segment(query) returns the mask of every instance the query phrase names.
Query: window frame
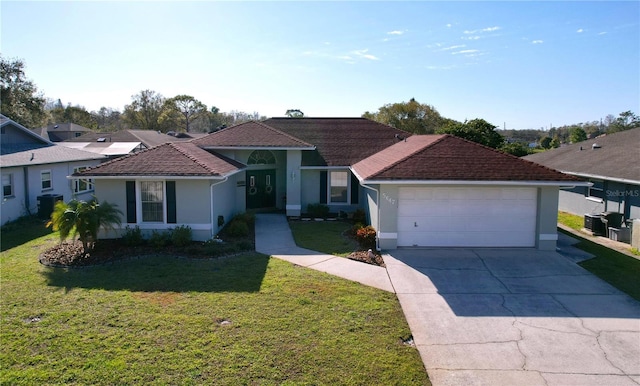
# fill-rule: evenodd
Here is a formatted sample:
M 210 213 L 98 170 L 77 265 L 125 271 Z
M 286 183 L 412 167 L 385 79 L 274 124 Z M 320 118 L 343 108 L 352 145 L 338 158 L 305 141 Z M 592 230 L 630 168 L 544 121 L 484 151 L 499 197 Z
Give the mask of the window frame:
M 137 209 L 138 213 L 139 223 L 144 224 L 167 224 L 167 217 L 166 202 L 167 198 L 166 185 L 166 180 L 142 180 L 137 182 L 137 201 L 139 204 Z M 161 185 L 160 192 L 162 196 L 160 201 L 143 201 L 143 186 L 147 183 L 160 183 Z M 149 204 L 151 203 L 160 204 L 159 207 L 162 213 L 162 220 L 145 220 L 145 212 L 144 208 L 145 204 Z
M 15 196 L 14 182 L 13 173 L 6 173 L 2 175 L 3 199 L 12 198 L 16 197 Z M 5 194 L 5 190 L 6 186 L 10 188 L 10 194 Z M 8 180 L 9 184 L 5 185 L 5 177 L 7 177 L 9 181 Z
M 350 187 L 351 181 L 350 174 L 348 170 L 344 170 L 328 170 L 327 177 L 328 178 L 327 185 L 327 204 L 332 205 L 349 205 L 351 200 L 351 191 Z M 344 201 L 333 201 L 333 192 L 334 188 L 344 189 L 346 193 Z M 334 173 L 344 173 L 346 185 L 334 185 Z M 340 178 L 340 182 L 342 182 L 342 178 Z
M 94 191 L 94 183 L 93 179 L 83 179 L 77 178 L 73 180 L 73 194 L 83 194 Z M 80 166 L 78 167 L 74 167 L 73 171 L 74 173 L 83 171 L 84 170 L 89 169 L 89 166 Z M 86 184 L 86 190 L 80 190 L 80 183 Z
M 41 191 L 49 191 L 53 190 L 53 176 L 52 172 L 49 168 L 48 170 L 43 170 L 40 172 L 41 182 Z M 49 178 L 47 180 L 43 178 L 45 174 L 49 174 Z M 48 187 L 44 186 L 46 181 L 48 181 Z

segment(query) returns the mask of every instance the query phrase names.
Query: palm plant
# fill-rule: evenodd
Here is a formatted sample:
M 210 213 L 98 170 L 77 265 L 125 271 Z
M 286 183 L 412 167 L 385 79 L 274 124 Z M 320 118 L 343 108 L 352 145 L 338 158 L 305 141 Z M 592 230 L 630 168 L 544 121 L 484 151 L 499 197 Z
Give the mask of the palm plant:
M 121 217 L 122 213 L 115 204 L 111 204 L 105 201 L 99 204 L 95 197 L 90 202 L 74 199 L 67 203 L 61 201 L 56 203 L 50 220 L 46 225 L 47 227 L 52 226 L 53 231 L 60 231 L 60 237 L 62 242 L 70 236 L 75 239 L 76 235 L 83 245 L 84 253 L 87 253 L 95 247 L 95 243 L 98 239 L 98 232 L 101 226 L 109 229 L 121 224 Z

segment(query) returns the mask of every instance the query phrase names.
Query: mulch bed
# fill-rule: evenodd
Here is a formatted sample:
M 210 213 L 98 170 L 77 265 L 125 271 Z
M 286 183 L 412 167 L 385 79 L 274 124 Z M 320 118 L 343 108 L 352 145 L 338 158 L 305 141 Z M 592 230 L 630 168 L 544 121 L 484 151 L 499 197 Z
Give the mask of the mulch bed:
M 81 241 L 66 242 L 56 245 L 43 252 L 40 256 L 40 262 L 45 265 L 60 267 L 76 267 L 98 265 L 134 257 L 158 254 L 157 250 L 149 246 L 143 246 L 129 247 L 124 245 L 118 240 L 100 240 L 92 251 L 85 255 L 83 251 L 83 247 Z M 161 251 L 164 254 L 173 254 L 172 247 L 167 247 Z
M 381 266 L 382 267 L 386 267 L 384 261 L 382 257 L 379 253 L 375 252 L 363 251 L 356 251 L 347 256 L 349 259 L 358 261 L 373 265 Z

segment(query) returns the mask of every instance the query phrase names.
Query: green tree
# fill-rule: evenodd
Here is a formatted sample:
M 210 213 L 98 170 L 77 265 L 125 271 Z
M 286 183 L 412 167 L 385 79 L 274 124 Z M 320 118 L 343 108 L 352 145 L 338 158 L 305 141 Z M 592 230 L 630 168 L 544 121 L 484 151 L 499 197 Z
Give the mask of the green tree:
M 577 143 L 583 141 L 587 139 L 587 135 L 585 131 L 585 130 L 580 127 L 574 127 L 570 130 L 569 139 L 571 143 Z
M 205 115 L 207 111 L 207 106 L 203 103 L 191 96 L 187 95 L 178 95 L 166 101 L 165 109 L 165 114 L 169 113 L 172 110 L 178 112 L 182 118 L 182 125 L 185 129 L 186 132 L 190 132 L 190 126 L 193 121 Z
M 449 134 L 491 147 L 497 149 L 503 145 L 504 141 L 504 137 L 495 130 L 498 127 L 489 123 L 483 119 L 475 119 L 462 123 L 456 123 L 450 124 L 443 128 L 438 130 L 437 133 L 442 134 Z
M 0 56 L 0 110 L 2 114 L 28 128 L 36 128 L 43 127 L 46 123 L 48 114 L 45 110 L 46 99 L 33 82 L 27 79 L 24 72 L 25 65 L 23 61 L 19 59 L 5 59 Z
M 288 109 L 285 114 L 287 117 L 294 118 L 302 118 L 304 117 L 304 113 L 301 110 L 297 109 Z
M 551 142 L 551 147 L 554 148 L 559 148 L 561 144 L 561 142 L 558 136 L 556 136 L 558 135 L 554 136 Z
M 107 202 L 100 203 L 95 199 L 88 201 L 72 199 L 68 204 L 62 201 L 56 203 L 50 220 L 46 225 L 47 227 L 51 226 L 54 231 L 60 231 L 60 237 L 62 242 L 71 236 L 73 240 L 77 236 L 83 245 L 83 249 L 85 254 L 94 248 L 95 244 L 98 240 L 98 232 L 101 226 L 108 229 L 121 224 L 122 211 L 118 210 L 115 204 L 111 204 Z
M 635 115 L 632 111 L 626 111 L 621 113 L 620 113 L 618 117 L 613 120 L 609 125 L 607 132 L 609 133 L 627 130 L 635 128 L 640 127 L 640 116 Z
M 154 91 L 146 89 L 137 94 L 132 96 L 132 103 L 125 106 L 123 117 L 126 123 L 135 129 L 144 130 L 152 130 L 161 131 L 162 127 L 160 118 L 165 108 L 165 98 L 160 94 Z
M 550 149 L 552 146 L 552 138 L 548 136 L 544 136 L 540 141 L 540 146 L 545 149 Z
M 433 106 L 419 103 L 413 98 L 408 102 L 387 104 L 379 108 L 377 112 L 372 113 L 367 111 L 361 116 L 378 122 L 392 126 L 398 129 L 417 134 L 432 134 L 450 120 L 444 119 Z
M 124 126 L 122 115 L 120 111 L 105 107 L 101 107 L 98 111 L 92 111 L 91 114 L 97 125 L 97 129 L 102 132 L 106 131 L 111 132 L 122 130 Z
M 50 113 L 49 123 L 73 123 L 91 129 L 98 129 L 98 124 L 94 116 L 81 106 L 73 106 L 69 105 L 63 108 L 57 107 L 51 110 Z
M 512 143 L 504 144 L 500 149 L 502 152 L 513 155 L 517 157 L 521 157 L 530 154 L 529 148 L 524 144 L 520 142 L 514 142 Z

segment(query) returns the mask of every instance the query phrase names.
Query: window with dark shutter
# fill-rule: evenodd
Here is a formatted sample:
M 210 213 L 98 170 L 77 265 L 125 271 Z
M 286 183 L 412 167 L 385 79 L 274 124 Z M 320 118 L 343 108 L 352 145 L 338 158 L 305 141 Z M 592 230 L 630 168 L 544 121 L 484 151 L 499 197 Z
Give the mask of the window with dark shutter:
M 320 192 L 319 196 L 320 200 L 320 203 L 326 204 L 327 202 L 327 183 L 328 175 L 327 171 L 321 171 L 320 174 Z
M 166 196 L 167 218 L 167 223 L 175 224 L 177 221 L 176 196 L 176 181 L 166 181 Z
M 126 181 L 126 203 L 127 223 L 137 223 L 136 214 L 136 194 L 135 181 Z

